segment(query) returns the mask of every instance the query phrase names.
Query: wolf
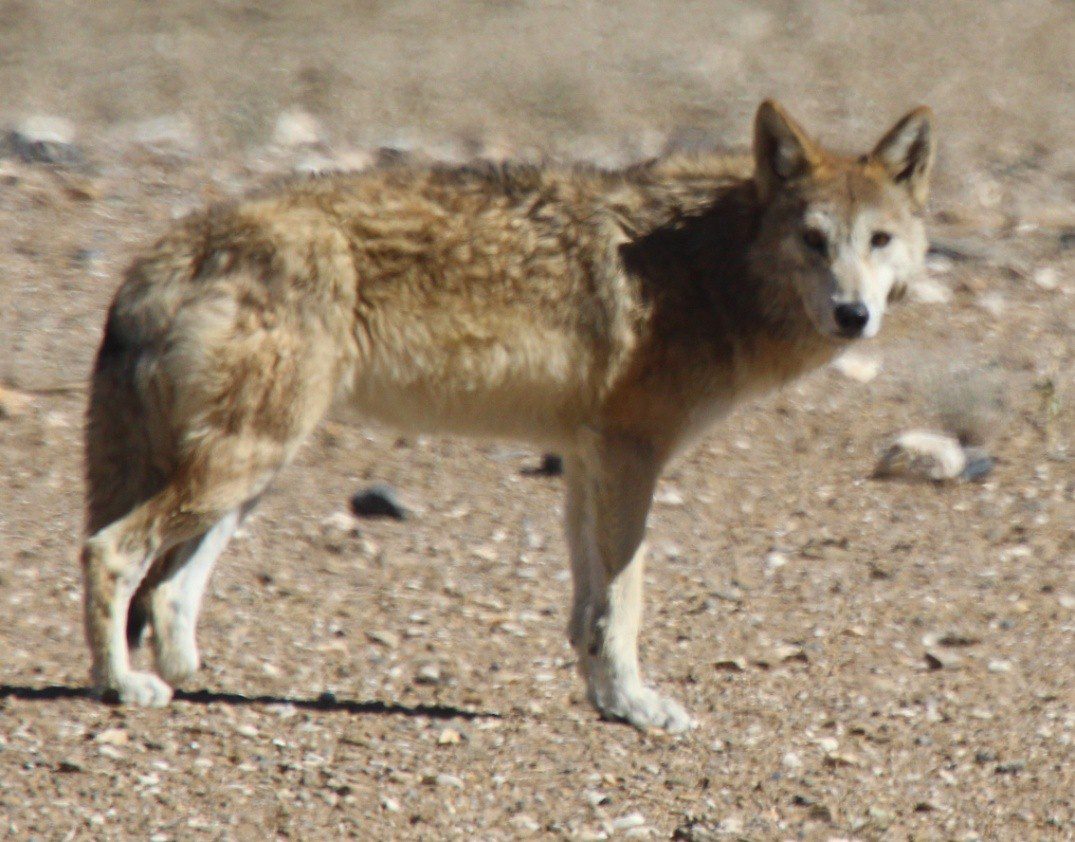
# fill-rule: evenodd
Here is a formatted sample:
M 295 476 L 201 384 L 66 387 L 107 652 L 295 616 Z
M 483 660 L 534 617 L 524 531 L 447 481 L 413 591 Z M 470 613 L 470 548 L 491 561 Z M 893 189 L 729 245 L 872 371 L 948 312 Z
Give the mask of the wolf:
M 682 706 L 643 682 L 637 651 L 642 599 L 645 525 L 663 465 L 736 404 L 818 367 L 856 340 L 876 336 L 888 305 L 922 266 L 926 249 L 923 215 L 934 156 L 932 114 L 925 106 L 907 113 L 865 155 L 848 156 L 823 148 L 776 102 L 764 101 L 754 119 L 752 155 L 672 155 L 615 171 L 575 165 L 397 166 L 299 181 L 186 217 L 132 263 L 112 302 L 93 370 L 86 428 L 87 521 L 81 556 L 86 628 L 96 693 L 129 704 L 161 706 L 200 667 L 194 629 L 210 571 L 242 519 L 334 403 L 343 400 L 369 418 L 407 430 L 512 438 L 564 455 L 565 529 L 573 581 L 568 630 L 589 699 L 603 717 L 676 733 L 694 724 Z M 149 624 L 156 674 L 132 670 L 129 653 Z

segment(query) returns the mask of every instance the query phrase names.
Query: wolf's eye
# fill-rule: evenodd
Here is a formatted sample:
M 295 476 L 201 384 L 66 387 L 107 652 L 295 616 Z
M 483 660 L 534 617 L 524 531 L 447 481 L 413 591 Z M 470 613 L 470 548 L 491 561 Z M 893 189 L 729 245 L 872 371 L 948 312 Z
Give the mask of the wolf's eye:
M 871 237 L 871 247 L 876 248 L 882 248 L 888 245 L 891 240 L 891 235 L 884 231 L 875 231 Z
M 810 249 L 818 253 L 825 253 L 827 246 L 827 239 L 824 232 L 816 228 L 808 228 L 803 231 L 802 237 L 804 244 Z

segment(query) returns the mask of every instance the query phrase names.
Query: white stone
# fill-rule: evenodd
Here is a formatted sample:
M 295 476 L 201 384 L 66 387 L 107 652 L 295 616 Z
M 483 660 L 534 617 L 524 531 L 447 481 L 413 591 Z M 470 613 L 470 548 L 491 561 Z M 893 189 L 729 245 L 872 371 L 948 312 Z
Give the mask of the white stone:
M 297 109 L 293 109 L 281 113 L 278 117 L 273 130 L 273 143 L 281 147 L 292 148 L 316 145 L 322 142 L 323 134 L 321 126 L 317 119 L 308 113 Z
M 908 293 L 911 300 L 925 304 L 943 304 L 948 303 L 952 300 L 953 294 L 947 286 L 931 278 L 924 277 L 911 282 L 908 286 Z
M 69 145 L 73 143 L 75 135 L 75 131 L 73 123 L 65 118 L 51 115 L 31 115 L 21 120 L 15 127 L 15 131 L 26 143 L 46 143 L 62 145 Z
M 881 368 L 881 362 L 878 358 L 853 351 L 847 351 L 833 361 L 832 365 L 834 369 L 844 376 L 860 383 L 866 383 L 876 378 Z
M 950 480 L 959 476 L 966 466 L 966 454 L 958 441 L 950 436 L 923 430 L 912 430 L 900 434 L 884 453 L 874 472 L 874 476 L 879 478 L 898 477 L 937 481 Z

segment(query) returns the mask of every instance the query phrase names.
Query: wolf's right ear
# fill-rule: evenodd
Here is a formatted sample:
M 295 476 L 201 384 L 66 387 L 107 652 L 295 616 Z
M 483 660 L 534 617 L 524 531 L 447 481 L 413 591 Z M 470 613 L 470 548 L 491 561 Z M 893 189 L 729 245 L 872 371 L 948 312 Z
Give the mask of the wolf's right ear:
M 755 163 L 755 179 L 761 199 L 767 199 L 784 183 L 808 174 L 819 163 L 821 156 L 819 148 L 796 121 L 774 100 L 765 100 L 759 107 L 755 118 L 753 148 Z

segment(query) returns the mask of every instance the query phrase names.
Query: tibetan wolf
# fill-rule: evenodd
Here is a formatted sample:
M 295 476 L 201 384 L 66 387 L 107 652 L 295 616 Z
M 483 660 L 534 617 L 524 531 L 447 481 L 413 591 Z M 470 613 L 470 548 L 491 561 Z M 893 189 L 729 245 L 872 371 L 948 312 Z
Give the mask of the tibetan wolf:
M 163 705 L 200 664 L 194 629 L 211 567 L 244 516 L 334 403 L 344 399 L 368 418 L 408 430 L 511 438 L 563 454 L 566 485 L 565 531 L 574 583 L 568 630 L 590 701 L 604 717 L 677 732 L 693 724 L 684 708 L 644 683 L 636 653 L 642 595 L 643 537 L 656 481 L 667 460 L 739 401 L 819 367 L 855 340 L 877 334 L 887 307 L 922 264 L 927 244 L 922 217 L 934 155 L 930 110 L 921 107 L 905 115 L 865 155 L 847 156 L 823 148 L 777 102 L 765 101 L 756 112 L 751 156 L 671 155 L 618 171 L 555 165 L 398 166 L 307 179 L 181 219 L 130 266 L 110 308 L 93 371 L 86 431 L 87 523 L 81 558 L 85 591 L 85 620 L 95 692 L 130 704 Z M 132 670 L 128 653 L 149 624 L 157 674 Z

